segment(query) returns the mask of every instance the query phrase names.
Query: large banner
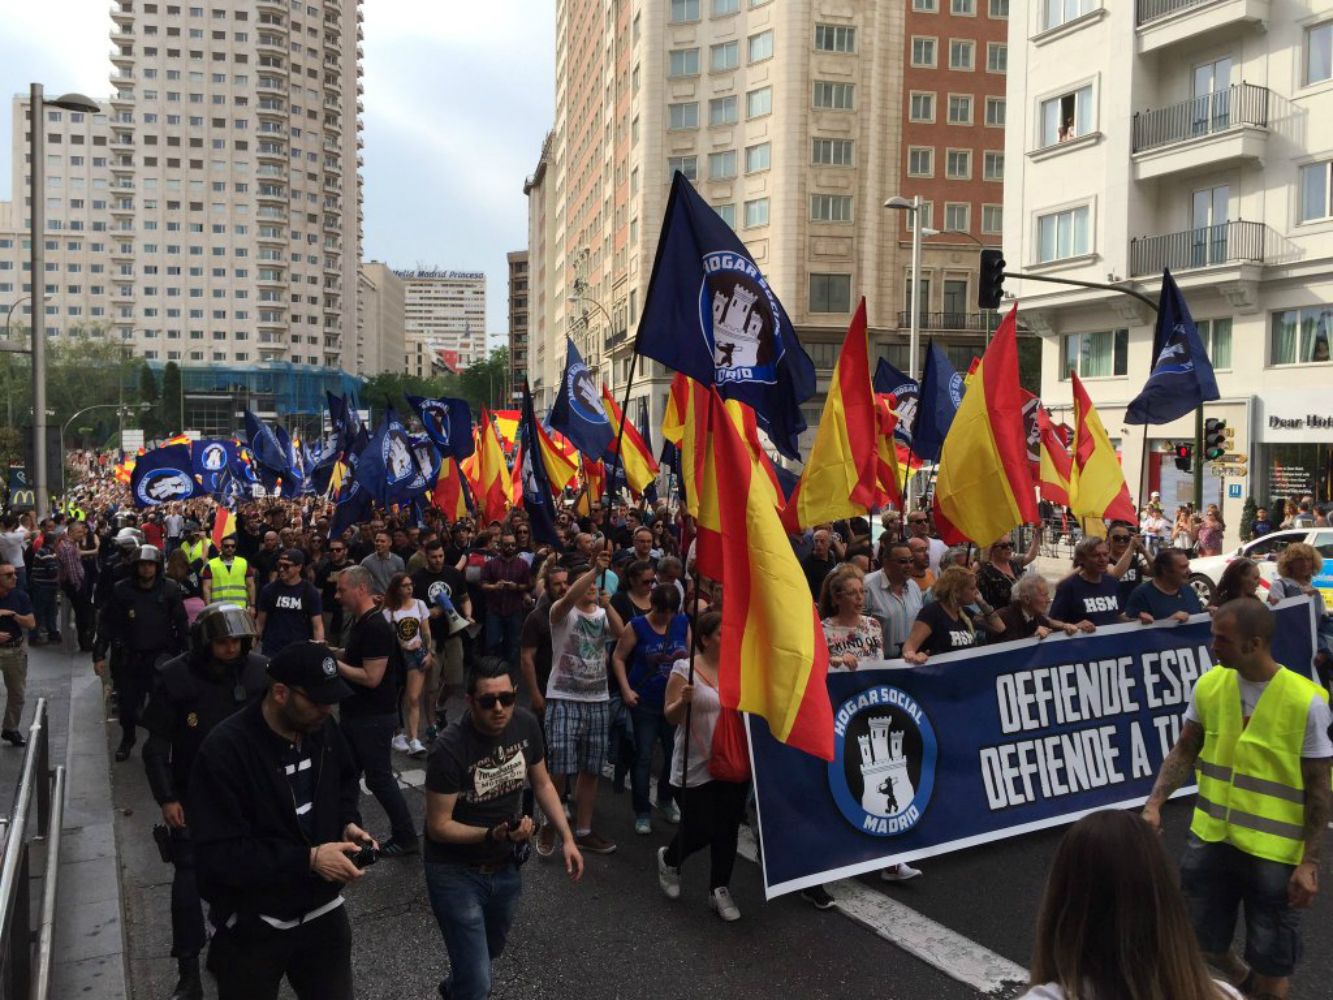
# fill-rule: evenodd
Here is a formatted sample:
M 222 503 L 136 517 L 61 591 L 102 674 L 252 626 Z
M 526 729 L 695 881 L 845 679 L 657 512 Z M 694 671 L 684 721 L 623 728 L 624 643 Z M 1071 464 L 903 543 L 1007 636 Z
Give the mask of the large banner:
M 827 677 L 834 714 L 835 756 L 830 764 L 775 741 L 761 718 L 748 717 L 767 895 L 771 897 L 821 883 L 1069 822 L 1097 809 L 1133 807 L 1147 798 L 1162 760 L 1176 739 L 1195 679 L 1212 666 L 1209 616 L 1197 615 L 1187 623 L 1129 624 L 1101 628 L 1094 634 L 1012 642 L 934 656 L 925 666 L 911 667 L 896 659 Z M 1278 604 L 1273 651 L 1278 661 L 1309 675 L 1315 640 L 1310 599 L 1302 596 Z

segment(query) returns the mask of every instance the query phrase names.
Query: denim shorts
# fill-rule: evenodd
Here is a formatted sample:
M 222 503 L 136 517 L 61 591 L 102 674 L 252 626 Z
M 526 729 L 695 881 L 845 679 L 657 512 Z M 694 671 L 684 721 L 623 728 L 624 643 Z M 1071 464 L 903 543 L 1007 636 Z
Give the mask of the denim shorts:
M 1199 944 L 1205 953 L 1221 954 L 1229 951 L 1239 910 L 1243 905 L 1246 934 L 1244 958 L 1257 974 L 1277 978 L 1290 977 L 1302 954 L 1299 930 L 1301 910 L 1290 907 L 1287 901 L 1288 883 L 1295 866 L 1255 857 L 1225 843 L 1207 843 L 1190 834 L 1181 863 L 1181 883 Z
M 548 745 L 548 769 L 552 775 L 565 775 L 580 773 L 600 774 L 606 756 L 608 737 L 608 701 L 587 702 L 553 698 L 547 701 L 545 711 Z

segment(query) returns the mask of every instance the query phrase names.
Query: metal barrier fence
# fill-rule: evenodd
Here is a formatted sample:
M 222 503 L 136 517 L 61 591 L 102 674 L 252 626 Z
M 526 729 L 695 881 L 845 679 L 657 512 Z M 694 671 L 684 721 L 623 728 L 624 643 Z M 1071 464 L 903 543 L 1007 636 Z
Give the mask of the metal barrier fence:
M 65 767 L 50 768 L 50 749 L 47 701 L 38 699 L 11 812 L 0 823 L 4 836 L 3 852 L 0 856 L 0 1000 L 46 1000 L 50 983 L 58 870 L 65 787 Z M 31 897 L 30 851 L 33 841 L 45 841 L 45 864 L 41 905 L 35 929 Z M 34 801 L 36 808 L 36 835 L 29 837 Z

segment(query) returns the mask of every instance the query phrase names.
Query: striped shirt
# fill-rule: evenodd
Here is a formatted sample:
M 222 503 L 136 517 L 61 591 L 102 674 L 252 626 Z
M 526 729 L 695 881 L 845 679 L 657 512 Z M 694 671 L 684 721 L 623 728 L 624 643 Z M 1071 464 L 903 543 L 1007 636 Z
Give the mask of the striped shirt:
M 901 595 L 894 592 L 882 569 L 866 575 L 864 583 L 865 593 L 865 612 L 878 621 L 883 629 L 883 654 L 885 658 L 895 658 L 901 655 L 901 649 L 923 604 L 922 590 L 914 579 L 906 580 Z
M 293 804 L 298 822 L 307 839 L 314 838 L 313 811 L 314 779 L 313 760 L 303 746 L 296 744 L 286 744 L 279 753 L 279 763 L 283 770 L 291 790 Z

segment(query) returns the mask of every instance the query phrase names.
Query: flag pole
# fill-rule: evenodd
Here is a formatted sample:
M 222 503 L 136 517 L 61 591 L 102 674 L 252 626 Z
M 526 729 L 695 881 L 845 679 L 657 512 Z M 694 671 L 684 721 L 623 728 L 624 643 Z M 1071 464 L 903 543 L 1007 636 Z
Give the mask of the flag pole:
M 679 802 L 681 839 L 684 844 L 684 832 L 687 819 L 685 811 L 686 791 L 688 787 L 688 772 L 690 741 L 692 730 L 692 699 L 687 704 L 683 735 L 681 789 Z M 694 591 L 690 616 L 690 642 L 687 684 L 692 688 L 694 684 L 695 666 L 698 644 L 698 622 L 700 598 L 700 575 L 698 571 L 696 546 L 696 556 L 695 571 L 693 579 Z M 684 851 L 682 850 L 677 870 L 683 876 Z
M 1145 487 L 1149 477 L 1149 465 L 1148 422 L 1143 424 L 1141 470 L 1140 481 L 1138 485 L 1136 510 L 1141 514 L 1144 504 Z

